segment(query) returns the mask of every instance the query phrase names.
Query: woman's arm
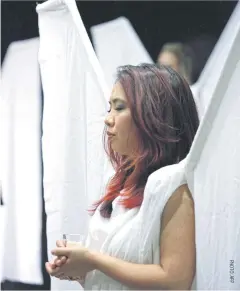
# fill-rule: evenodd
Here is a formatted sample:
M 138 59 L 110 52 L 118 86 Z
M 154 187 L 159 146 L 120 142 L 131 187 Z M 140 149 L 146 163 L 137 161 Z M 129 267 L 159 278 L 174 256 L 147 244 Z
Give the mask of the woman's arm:
M 190 289 L 195 273 L 195 231 L 194 204 L 189 190 L 187 186 L 183 185 L 176 190 L 169 200 L 165 207 L 162 217 L 162 222 L 160 240 L 160 265 L 147 265 L 130 263 L 98 252 L 87 252 L 86 254 L 89 261 L 95 268 L 123 284 L 135 289 L 182 289 Z

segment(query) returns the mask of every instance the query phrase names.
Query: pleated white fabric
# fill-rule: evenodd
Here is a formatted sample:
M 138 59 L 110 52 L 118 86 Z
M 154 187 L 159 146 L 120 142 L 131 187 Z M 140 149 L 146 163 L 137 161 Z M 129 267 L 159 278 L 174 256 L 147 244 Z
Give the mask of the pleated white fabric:
M 4 245 L 4 234 L 5 216 L 5 206 L 1 205 L 0 206 L 0 238 L 3 238 L 1 239 L 0 240 L 0 282 L 2 281 L 3 277 L 3 263 Z M 2 185 L 0 180 L 0 198 L 2 194 Z M 1 174 L 0 177 L 2 176 Z M 1 109 L 0 111 L 1 113 Z M 1 149 L 1 145 L 0 147 Z M 1 291 L 1 287 L 0 289 Z
M 104 125 L 104 119 L 107 109 L 107 96 L 109 92 L 102 73 L 101 69 L 74 1 L 65 1 L 51 0 L 37 6 L 39 21 L 40 45 L 39 57 L 44 95 L 43 138 L 44 184 L 45 201 L 47 216 L 47 231 L 49 258 L 51 258 L 50 251 L 55 245 L 56 240 L 61 238 L 63 234 L 81 234 L 84 238 L 87 234 L 89 217 L 87 211 L 90 204 L 101 196 L 108 167 L 107 161 L 102 142 L 102 136 Z M 52 290 L 80 289 L 79 284 L 65 282 L 52 278 Z
M 91 33 L 94 46 L 97 55 L 101 66 L 108 82 L 109 86 L 112 86 L 115 80 L 115 76 L 117 67 L 128 64 L 135 65 L 142 63 L 153 63 L 153 62 L 150 56 L 130 22 L 127 18 L 123 17 L 118 17 L 120 18 L 104 23 L 91 27 Z
M 2 186 L 3 166 L 3 145 L 2 141 L 4 129 L 3 120 L 3 101 L 0 95 L 0 199 L 4 200 L 3 199 L 2 190 Z M 0 240 L 0 282 L 2 281 L 3 273 L 2 268 L 3 270 L 3 264 L 4 244 L 4 235 L 5 215 L 5 209 L 3 205 L 0 205 L 0 238 L 3 238 L 1 239 Z M 1 286 L 0 289 L 1 291 Z
M 239 30 L 240 30 L 240 2 L 238 2 L 228 22 L 221 35 L 210 56 L 200 76 L 198 81 L 192 86 L 193 92 L 198 107 L 201 119 L 205 113 L 209 103 L 215 91 L 220 77 L 223 74 L 227 59 L 234 43 Z
M 98 250 L 104 253 L 133 263 L 146 264 L 160 264 L 160 256 L 159 247 L 160 243 L 161 219 L 162 213 L 167 202 L 176 189 L 180 186 L 186 183 L 185 172 L 185 167 L 186 159 L 177 164 L 164 167 L 156 171 L 149 176 L 144 192 L 144 197 L 143 202 L 140 208 L 135 208 L 130 210 L 116 218 L 108 232 L 107 237 L 104 241 L 102 247 Z M 127 286 L 123 285 L 99 271 L 93 271 L 87 275 L 85 282 L 85 290 L 132 290 Z M 90 224 L 90 233 L 97 230 L 97 220 L 101 219 L 98 212 L 96 212 Z
M 194 196 L 195 204 L 196 226 L 197 258 L 197 263 L 196 282 L 198 290 L 240 290 L 240 254 L 239 250 L 240 242 L 240 136 L 240 91 L 239 87 L 240 73 L 240 29 L 235 35 L 235 28 L 233 28 L 234 39 L 225 61 L 208 108 L 203 119 L 189 155 L 189 159 L 186 168 L 186 173 L 188 184 Z
M 10 45 L 4 60 L 2 71 L 1 110 L 2 114 L 1 118 L 2 124 L 1 128 L 2 168 L 2 185 L 6 212 L 5 220 L 3 270 L 2 276 L 5 279 L 27 283 L 38 284 L 42 284 L 43 280 L 41 272 L 41 230 L 42 226 L 41 191 L 42 187 L 41 180 L 41 152 L 40 144 L 41 138 L 40 134 L 41 106 L 40 83 L 39 68 L 37 60 L 39 44 L 38 38 L 25 41 L 17 42 Z
M 4 236 L 4 220 L 5 222 L 4 218 L 5 210 L 3 206 L 0 206 L 0 235 L 1 235 L 0 237 L 3 238 Z M 1 249 L 0 254 L 0 283 L 3 279 L 3 257 L 4 251 L 3 253 L 4 247 L 3 241 L 4 242 L 1 238 L 0 245 L 0 251 Z M 1 287 L 0 289 L 1 291 Z

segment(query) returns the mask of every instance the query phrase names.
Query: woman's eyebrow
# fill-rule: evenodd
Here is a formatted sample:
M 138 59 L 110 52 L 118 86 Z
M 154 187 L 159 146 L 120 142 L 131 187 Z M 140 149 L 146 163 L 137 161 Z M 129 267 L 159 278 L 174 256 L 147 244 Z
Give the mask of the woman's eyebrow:
M 117 97 L 114 98 L 108 102 L 111 104 L 113 103 L 114 104 L 118 102 L 124 102 L 126 101 Z

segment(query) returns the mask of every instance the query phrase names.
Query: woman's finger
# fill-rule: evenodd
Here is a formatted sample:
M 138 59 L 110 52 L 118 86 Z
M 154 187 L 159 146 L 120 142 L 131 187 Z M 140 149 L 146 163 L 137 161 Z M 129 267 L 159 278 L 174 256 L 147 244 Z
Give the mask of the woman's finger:
M 64 261 L 64 263 L 67 261 L 67 257 L 66 256 L 62 256 L 60 260 L 61 260 L 62 264 Z
M 67 258 L 68 257 L 65 256 L 61 257 L 59 264 L 60 262 L 60 266 L 61 265 L 65 264 L 67 260 Z
M 65 256 L 61 256 L 63 257 L 57 257 L 54 262 L 55 265 L 59 267 L 66 263 L 67 259 L 67 257 Z
M 56 242 L 56 246 L 59 247 L 66 247 L 66 241 L 64 240 L 57 240 Z
M 58 256 L 54 261 L 54 265 L 59 267 L 66 262 L 67 258 L 64 256 Z M 66 241 L 62 240 L 57 240 L 56 242 L 56 246 L 59 247 L 66 247 Z
M 53 267 L 51 263 L 47 262 L 46 261 L 45 266 L 46 270 L 50 275 L 54 272 L 56 268 Z
M 63 247 L 65 248 L 61 247 L 59 248 L 53 249 L 51 252 L 51 254 L 58 257 L 67 256 L 67 257 L 71 254 L 72 250 L 71 248 Z
M 58 257 L 54 260 L 54 264 L 57 266 L 61 265 L 61 257 Z

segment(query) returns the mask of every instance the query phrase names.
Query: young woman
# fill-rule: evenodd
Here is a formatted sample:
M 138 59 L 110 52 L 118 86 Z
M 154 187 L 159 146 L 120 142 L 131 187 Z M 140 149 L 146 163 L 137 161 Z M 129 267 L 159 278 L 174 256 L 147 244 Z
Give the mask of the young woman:
M 189 151 L 199 124 L 197 111 L 191 91 L 186 81 L 172 69 L 162 66 L 145 64 L 137 66 L 124 66 L 119 68 L 116 81 L 109 101 L 110 107 L 106 119 L 105 144 L 108 156 L 116 172 L 107 185 L 105 194 L 93 207 L 87 243 L 85 247 L 69 242 L 65 247 L 64 242 L 58 241 L 56 249 L 51 252 L 58 257 L 53 262 L 45 263 L 48 273 L 61 279 L 84 277 L 85 290 L 171 289 L 190 289 L 195 273 L 195 244 L 194 205 L 192 197 L 185 180 L 184 171 L 185 159 Z

